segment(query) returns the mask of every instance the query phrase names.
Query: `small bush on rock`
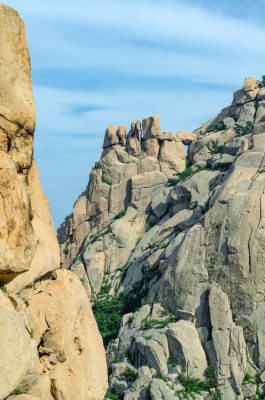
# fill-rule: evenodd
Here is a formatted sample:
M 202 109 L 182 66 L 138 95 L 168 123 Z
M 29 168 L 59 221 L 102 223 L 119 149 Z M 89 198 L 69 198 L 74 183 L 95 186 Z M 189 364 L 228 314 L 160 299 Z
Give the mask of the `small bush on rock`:
M 63 253 L 66 255 L 68 255 L 69 251 L 69 249 L 66 245 L 63 250 Z
M 1 289 L 3 292 L 8 294 L 8 292 L 5 286 L 1 286 Z
M 188 377 L 182 376 L 184 375 L 179 375 L 178 378 L 179 382 L 184 386 L 184 390 L 175 393 L 178 394 L 182 393 L 184 396 L 187 395 L 194 393 L 198 394 L 202 391 L 207 391 L 209 390 L 209 386 L 207 382 L 201 381 L 199 379 Z
M 177 364 L 172 357 L 169 357 L 168 360 L 168 364 L 172 366 L 172 367 L 176 367 L 177 365 Z
M 214 371 L 212 367 L 210 366 L 208 366 L 205 371 L 206 377 L 207 375 L 207 380 L 210 388 L 213 388 L 217 386 L 217 385 L 214 378 Z
M 217 142 L 213 140 L 211 140 L 211 148 L 209 148 L 209 150 L 211 153 L 212 154 L 217 154 L 223 151 L 224 145 L 227 143 L 225 143 L 222 145 L 217 145 Z
M 102 183 L 105 183 L 110 186 L 114 184 L 113 183 L 107 180 L 104 176 L 103 174 L 101 179 Z
M 192 171 L 190 167 L 187 167 L 183 172 L 179 172 L 173 175 L 177 175 L 179 177 L 177 178 L 169 178 L 168 180 L 169 186 L 175 186 L 179 183 L 190 177 L 196 173 L 205 170 L 201 167 L 197 167 L 199 168 L 195 171 Z
M 122 398 L 121 396 L 116 393 L 113 392 L 108 390 L 105 396 L 105 399 L 114 400 L 121 400 Z
M 103 339 L 104 344 L 107 345 L 111 339 L 115 339 L 117 336 L 120 327 L 121 319 L 123 315 L 131 312 L 135 312 L 141 305 L 141 301 L 145 295 L 145 291 L 141 288 L 142 284 L 140 281 L 139 285 L 135 285 L 134 289 L 130 292 L 120 293 L 118 297 L 113 297 L 108 294 L 110 290 L 111 286 L 109 285 L 104 285 L 101 289 L 98 295 L 98 299 L 96 299 L 92 308 L 98 327 Z
M 249 121 L 247 121 L 246 124 L 246 126 L 244 126 L 237 124 L 236 125 L 234 128 L 235 131 L 237 136 L 241 136 L 239 137 L 252 133 L 254 127 L 254 123 Z
M 164 376 L 156 376 L 156 378 L 161 380 L 165 382 L 168 382 L 168 379 Z
M 135 371 L 129 368 L 128 368 L 124 371 L 123 375 L 126 380 L 126 381 L 130 382 L 134 382 L 136 380 L 137 374 Z

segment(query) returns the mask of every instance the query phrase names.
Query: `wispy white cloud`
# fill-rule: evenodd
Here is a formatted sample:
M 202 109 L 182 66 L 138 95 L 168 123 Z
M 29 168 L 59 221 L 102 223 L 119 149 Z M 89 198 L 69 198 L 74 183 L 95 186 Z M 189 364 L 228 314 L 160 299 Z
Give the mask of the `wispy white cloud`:
M 37 110 L 37 127 L 35 139 L 35 152 L 44 189 L 50 201 L 52 213 L 57 226 L 71 209 L 73 202 L 86 185 L 89 171 L 100 154 L 104 130 L 110 124 L 124 124 L 129 128 L 130 122 L 154 114 L 160 115 L 162 130 L 191 130 L 213 116 L 223 107 L 231 102 L 232 91 L 241 85 L 245 76 L 259 77 L 265 73 L 265 28 L 262 20 L 258 15 L 264 15 L 264 3 L 258 0 L 252 8 L 249 0 L 234 1 L 220 0 L 217 6 L 214 0 L 77 0 L 73 2 L 69 0 L 24 1 L 6 0 L 6 4 L 17 9 L 25 21 L 32 62 L 34 90 Z M 242 12 L 232 13 L 236 2 Z

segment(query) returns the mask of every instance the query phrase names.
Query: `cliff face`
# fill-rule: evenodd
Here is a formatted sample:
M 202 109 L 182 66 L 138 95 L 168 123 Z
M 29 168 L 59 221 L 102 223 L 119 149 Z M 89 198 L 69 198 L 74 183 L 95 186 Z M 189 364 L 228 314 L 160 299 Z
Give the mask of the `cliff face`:
M 1 49 L 0 76 L 0 248 L 0 354 L 0 399 L 13 398 L 12 394 L 22 394 L 15 398 L 35 398 L 43 400 L 60 399 L 103 399 L 106 389 L 106 369 L 104 349 L 87 297 L 80 281 L 69 271 L 55 271 L 60 265 L 59 248 L 47 201 L 41 189 L 36 165 L 33 156 L 33 140 L 35 125 L 35 106 L 32 92 L 30 60 L 23 21 L 15 11 L 0 3 L 0 45 Z
M 94 303 L 94 312 L 106 345 L 108 362 L 111 367 L 109 380 L 111 392 L 125 399 L 160 399 L 187 398 L 191 390 L 196 399 L 208 398 L 239 399 L 260 397 L 264 391 L 265 373 L 265 314 L 264 286 L 265 276 L 265 91 L 263 83 L 247 77 L 242 89 L 234 93 L 233 102 L 216 117 L 204 124 L 191 134 L 184 132 L 161 134 L 158 117 L 151 117 L 133 124 L 127 138 L 125 127 L 110 127 L 106 130 L 102 157 L 91 172 L 88 187 L 74 205 L 73 214 L 68 217 L 58 231 L 61 253 L 61 264 L 78 275 Z M 194 384 L 190 387 L 192 376 L 204 382 Z M 185 163 L 184 144 L 188 146 L 187 167 Z

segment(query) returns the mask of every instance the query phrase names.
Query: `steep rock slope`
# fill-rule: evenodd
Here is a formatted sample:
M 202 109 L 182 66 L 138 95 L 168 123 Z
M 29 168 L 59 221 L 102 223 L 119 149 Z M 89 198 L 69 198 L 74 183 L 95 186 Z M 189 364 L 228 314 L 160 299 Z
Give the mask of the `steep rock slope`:
M 105 342 L 107 357 L 110 369 L 108 398 L 141 399 L 202 398 L 225 399 L 261 398 L 264 394 L 265 370 L 264 344 L 265 338 L 265 285 L 265 156 L 265 83 L 247 77 L 242 89 L 234 93 L 233 104 L 192 133 L 180 132 L 175 137 L 171 132 L 161 135 L 158 117 L 151 117 L 133 124 L 127 138 L 125 127 L 110 127 L 106 130 L 102 156 L 91 173 L 87 190 L 79 198 L 74 206 L 73 214 L 68 217 L 58 231 L 62 266 L 76 272 L 94 303 L 94 312 Z M 187 167 L 185 161 L 184 145 L 188 145 Z
M 0 3 L 0 42 L 1 52 L 0 77 L 0 247 L 1 251 L 0 264 L 0 399 L 13 398 L 36 398 L 42 400 L 73 400 L 77 398 L 82 400 L 103 399 L 106 389 L 107 380 L 104 348 L 87 297 L 80 281 L 74 274 L 68 271 L 55 271 L 60 266 L 59 248 L 47 201 L 41 189 L 36 165 L 33 156 L 33 138 L 35 126 L 35 106 L 32 92 L 30 60 L 23 21 L 15 11 Z

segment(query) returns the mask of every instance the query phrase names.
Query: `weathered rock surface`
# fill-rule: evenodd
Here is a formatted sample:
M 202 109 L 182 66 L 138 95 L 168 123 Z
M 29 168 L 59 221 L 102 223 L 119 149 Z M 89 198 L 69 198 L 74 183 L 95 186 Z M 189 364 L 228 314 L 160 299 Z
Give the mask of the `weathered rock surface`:
M 97 326 L 88 299 L 80 281 L 71 271 L 57 270 L 57 279 L 51 281 L 44 292 L 39 293 L 30 300 L 28 308 L 30 326 L 32 327 L 32 335 L 43 354 L 40 358 L 41 367 L 44 373 L 48 374 L 52 383 L 52 389 L 55 397 L 61 396 L 66 399 L 103 399 L 107 388 L 101 383 L 106 381 L 106 370 L 104 349 L 102 345 L 102 340 L 99 336 Z
M 22 319 L 17 312 L 7 294 L 0 291 L 0 356 L 1 360 L 0 373 L 0 398 L 3 399 L 7 397 L 20 383 L 27 373 L 37 362 L 37 349 L 34 355 L 33 349 L 34 344 L 36 350 L 36 343 L 31 343 L 30 331 L 28 332 Z
M 216 398 L 242 400 L 246 398 L 255 399 L 256 391 L 264 393 L 265 347 L 265 303 L 264 299 L 265 261 L 265 126 L 264 87 L 253 78 L 247 78 L 242 89 L 234 93 L 232 104 L 192 133 L 179 131 L 176 137 L 170 132 L 161 133 L 158 116 L 147 118 L 142 122 L 143 136 L 140 121 L 133 123 L 126 139 L 126 147 L 114 144 L 104 151 L 92 174 L 80 208 L 87 211 L 79 213 L 80 225 L 88 226 L 88 233 L 82 236 L 78 233 L 75 215 L 68 217 L 59 231 L 63 266 L 74 270 L 84 282 L 86 277 L 93 289 L 87 292 L 97 306 L 119 301 L 129 296 L 130 302 L 124 309 L 119 331 L 117 327 L 106 349 L 107 360 L 110 367 L 109 390 L 123 396 L 125 400 L 148 399 L 212 399 Z M 192 395 L 188 393 L 187 382 L 191 378 L 201 380 L 201 388 L 194 388 Z M 99 260 L 93 264 L 93 276 L 89 273 L 90 265 L 87 260 Z M 64 249 L 69 249 L 68 259 L 63 253 Z M 184 145 L 188 147 L 187 160 Z
M 35 108 L 31 84 L 31 67 L 24 26 L 17 12 L 0 3 L 0 42 L 1 46 L 0 81 L 0 198 L 0 320 L 0 399 L 45 400 L 103 399 L 107 388 L 107 371 L 103 344 L 84 289 L 76 275 L 68 271 L 55 271 L 60 265 L 60 253 L 53 223 L 50 215 L 48 202 L 41 189 L 37 168 L 33 156 L 33 140 L 35 125 Z M 81 199 L 75 211 L 76 219 L 81 219 L 84 209 Z

